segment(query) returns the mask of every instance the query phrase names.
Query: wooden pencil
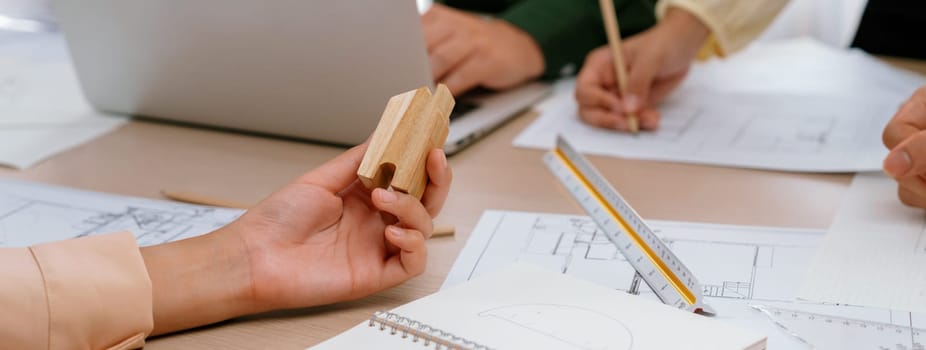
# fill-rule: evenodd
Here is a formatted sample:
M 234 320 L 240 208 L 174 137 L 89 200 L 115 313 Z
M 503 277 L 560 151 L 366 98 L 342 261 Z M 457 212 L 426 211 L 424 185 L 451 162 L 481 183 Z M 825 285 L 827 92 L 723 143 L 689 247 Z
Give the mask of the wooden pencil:
M 612 54 L 614 67 L 616 74 L 618 88 L 622 97 L 626 96 L 627 84 L 628 79 L 623 57 L 622 52 L 622 46 L 617 17 L 612 0 L 599 0 L 600 5 L 610 49 Z M 634 113 L 628 112 L 626 118 L 629 131 L 635 134 L 639 132 L 639 121 L 637 117 Z
M 193 204 L 213 206 L 231 208 L 246 209 L 250 206 L 244 204 L 219 198 L 212 197 L 187 191 L 179 191 L 162 189 L 161 194 L 165 197 L 172 200 Z

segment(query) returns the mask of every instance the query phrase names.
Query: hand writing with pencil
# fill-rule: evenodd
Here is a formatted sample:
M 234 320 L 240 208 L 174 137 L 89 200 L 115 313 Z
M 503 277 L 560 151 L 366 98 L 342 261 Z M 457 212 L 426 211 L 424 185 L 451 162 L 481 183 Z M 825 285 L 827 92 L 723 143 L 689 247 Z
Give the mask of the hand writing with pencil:
M 884 161 L 884 171 L 898 182 L 898 194 L 900 201 L 909 206 L 926 208 L 926 85 L 917 90 L 914 94 L 899 110 L 888 124 L 883 133 L 883 142 L 890 152 Z
M 658 109 L 658 103 L 681 83 L 698 51 L 710 33 L 706 26 L 697 18 L 684 10 L 671 8 L 658 25 L 625 41 L 621 47 L 627 72 L 626 94 L 620 95 L 612 54 L 608 47 L 602 47 L 591 52 L 577 78 L 575 96 L 579 106 L 579 114 L 582 120 L 594 126 L 623 131 L 631 131 L 626 115 L 634 114 L 639 118 L 639 128 L 646 130 L 658 129 L 660 115 Z

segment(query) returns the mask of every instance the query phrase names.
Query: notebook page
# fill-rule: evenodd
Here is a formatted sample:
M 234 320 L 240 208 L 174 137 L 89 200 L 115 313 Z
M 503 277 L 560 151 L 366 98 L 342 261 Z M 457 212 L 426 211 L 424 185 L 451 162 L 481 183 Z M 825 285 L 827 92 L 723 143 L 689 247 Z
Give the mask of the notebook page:
M 702 316 L 674 309 L 655 302 L 521 263 L 517 263 L 509 267 L 394 309 L 394 313 L 496 349 L 613 349 L 618 350 L 641 349 L 709 349 L 713 350 L 736 349 L 765 349 L 765 336 L 741 329 Z M 381 330 L 364 323 L 320 345 L 316 349 L 372 348 L 379 349 L 407 349 L 412 344 L 410 338 L 403 339 L 400 334 L 390 335 L 390 329 Z

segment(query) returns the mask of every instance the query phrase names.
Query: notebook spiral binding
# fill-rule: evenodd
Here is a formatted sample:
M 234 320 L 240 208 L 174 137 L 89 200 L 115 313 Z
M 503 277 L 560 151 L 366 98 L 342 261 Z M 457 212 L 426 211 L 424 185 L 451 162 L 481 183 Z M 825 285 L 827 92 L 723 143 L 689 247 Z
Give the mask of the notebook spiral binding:
M 435 349 L 484 350 L 495 350 L 489 347 L 455 335 L 394 313 L 382 311 L 377 311 L 371 317 L 369 323 L 370 328 L 378 326 L 380 331 L 389 331 L 391 335 L 396 335 L 400 333 L 403 339 L 410 337 L 412 342 L 422 342 L 425 347 L 433 345 Z

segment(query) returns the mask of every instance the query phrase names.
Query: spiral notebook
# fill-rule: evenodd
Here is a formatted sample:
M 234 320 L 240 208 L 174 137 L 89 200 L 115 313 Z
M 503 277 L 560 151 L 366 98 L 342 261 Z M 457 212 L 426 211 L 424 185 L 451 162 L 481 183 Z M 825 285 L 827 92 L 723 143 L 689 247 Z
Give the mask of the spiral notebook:
M 656 301 L 614 290 L 522 263 L 517 263 L 505 269 L 485 275 L 461 285 L 444 290 L 389 311 L 378 312 L 359 325 L 313 348 L 320 349 L 406 349 L 429 347 L 443 349 L 598 349 L 604 350 L 661 349 L 761 350 L 766 348 L 766 336 L 706 317 L 671 308 Z

